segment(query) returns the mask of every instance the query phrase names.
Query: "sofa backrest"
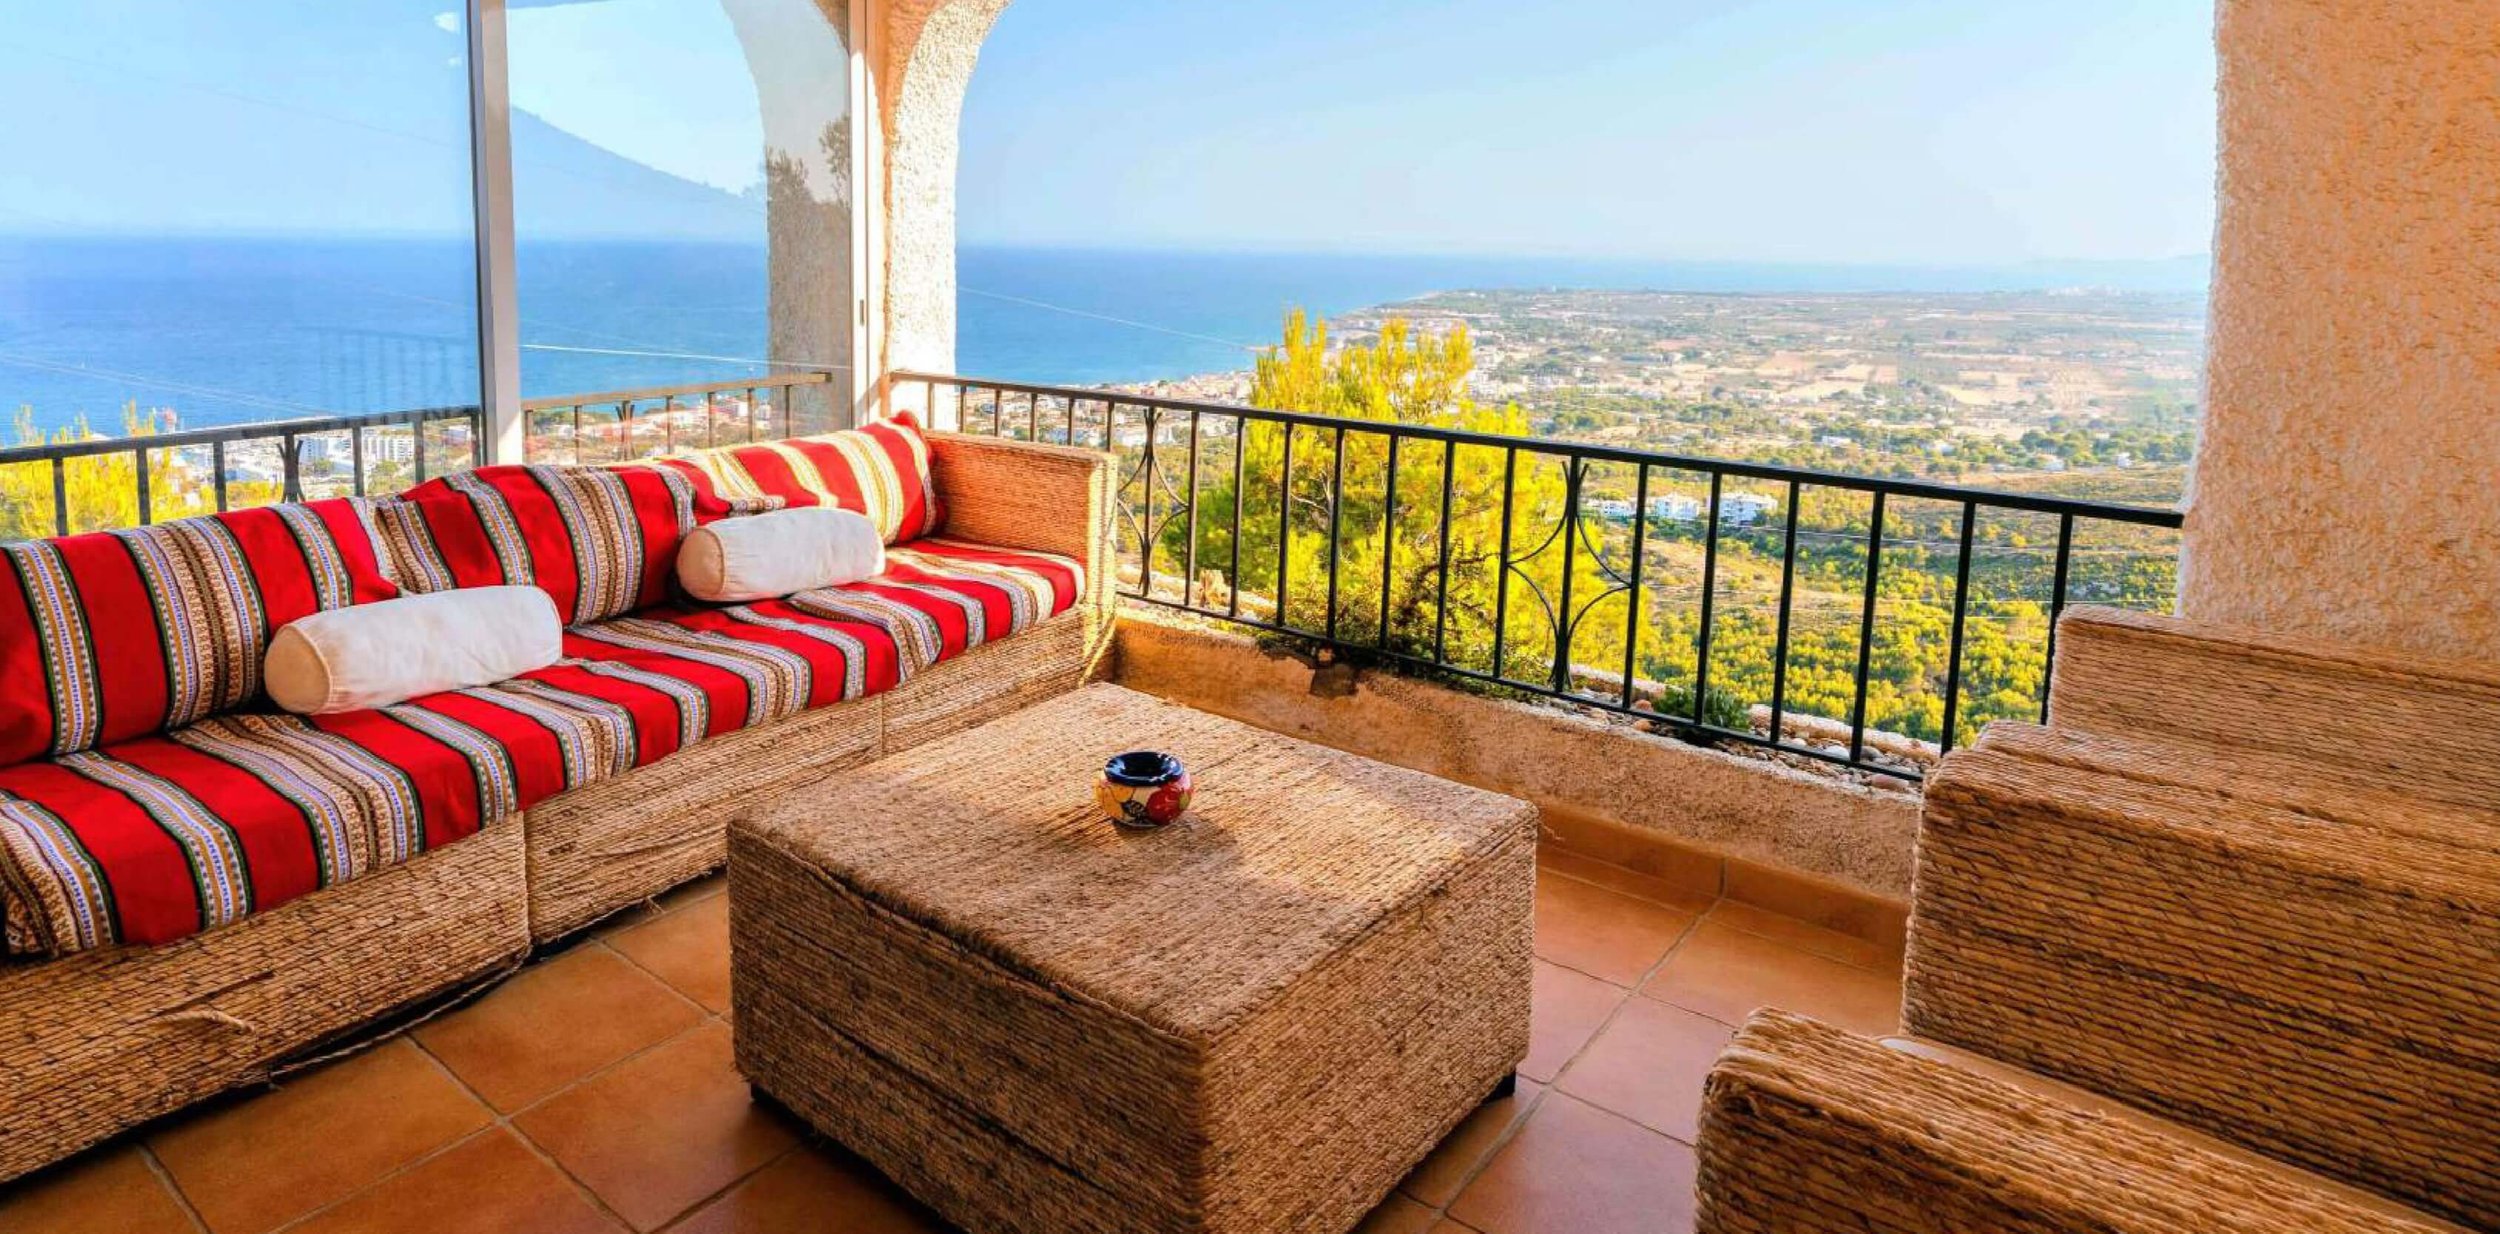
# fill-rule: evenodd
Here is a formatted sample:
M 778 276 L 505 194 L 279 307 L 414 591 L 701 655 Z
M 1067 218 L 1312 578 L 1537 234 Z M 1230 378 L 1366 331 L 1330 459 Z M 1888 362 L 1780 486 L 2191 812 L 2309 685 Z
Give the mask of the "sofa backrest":
M 314 612 L 397 596 L 378 549 L 369 502 L 355 497 L 240 510 L 143 527 L 0 545 L 0 760 L 0 765 L 74 752 L 173 728 L 244 705 L 259 697 L 262 655 L 274 630 Z
M 786 507 L 829 505 L 852 510 L 871 519 L 888 545 L 931 535 L 943 524 L 943 513 L 931 475 L 929 443 L 917 422 L 906 413 L 859 428 L 801 438 L 715 448 L 654 461 L 660 465 L 701 476 L 728 502 L 775 501 Z
M 619 616 L 667 600 L 678 544 L 699 522 L 725 515 L 729 509 L 707 485 L 679 470 L 654 467 L 496 465 L 432 479 L 376 506 L 377 521 L 394 576 L 407 591 L 420 593 L 492 585 L 532 585 L 548 592 L 568 625 Z

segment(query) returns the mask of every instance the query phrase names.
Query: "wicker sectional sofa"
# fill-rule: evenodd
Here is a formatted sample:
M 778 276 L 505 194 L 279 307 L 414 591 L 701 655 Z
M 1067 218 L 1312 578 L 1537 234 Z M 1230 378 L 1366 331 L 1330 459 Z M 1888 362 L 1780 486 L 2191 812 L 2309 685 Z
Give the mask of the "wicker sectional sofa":
M 318 503 L 0 548 L 26 587 L 0 587 L 0 890 L 12 953 L 0 966 L 0 1183 L 137 1124 L 266 1074 L 271 1067 L 431 997 L 499 975 L 545 944 L 722 864 L 728 820 L 836 769 L 929 740 L 1083 683 L 1109 647 L 1111 466 L 1098 452 L 930 432 L 905 423 L 883 438 L 849 434 L 614 469 L 486 468 L 374 504 Z M 349 716 L 302 719 L 273 713 L 240 663 L 289 615 L 410 591 L 509 582 L 547 586 L 569 619 L 564 663 L 518 680 Z M 668 596 L 665 551 L 692 521 L 810 501 L 864 507 L 890 528 L 889 573 L 853 587 L 716 610 Z M 411 562 L 403 536 L 430 518 L 427 561 Z M 477 570 L 512 572 L 536 548 L 535 578 L 478 578 Z M 67 631 L 47 596 L 83 603 Z M 163 654 L 133 655 L 131 638 L 166 640 Z M 240 599 L 200 595 L 238 574 Z
M 1926 791 L 1905 978 L 1904 1038 L 1881 1044 L 1768 1011 L 1745 1029 L 1709 1079 L 1700 1140 L 1701 1230 L 1718 1234 L 1840 1228 L 1891 1234 L 1962 1231 L 2500 1230 L 2500 711 L 2500 667 L 2420 659 L 2111 610 L 2075 609 L 2061 625 L 2051 727 L 2001 723 L 1947 760 Z

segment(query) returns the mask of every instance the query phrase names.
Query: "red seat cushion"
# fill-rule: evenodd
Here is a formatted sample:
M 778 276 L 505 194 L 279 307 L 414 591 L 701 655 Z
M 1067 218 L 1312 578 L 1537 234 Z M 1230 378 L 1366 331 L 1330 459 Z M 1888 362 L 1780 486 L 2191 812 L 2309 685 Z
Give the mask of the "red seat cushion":
M 568 624 L 602 620 L 661 602 L 668 594 L 678 544 L 699 522 L 728 512 L 717 496 L 676 469 L 501 465 L 431 479 L 376 507 L 395 577 L 411 592 L 495 585 L 535 585 L 548 592 Z
M 893 687 L 915 670 L 890 632 L 874 624 L 809 609 L 784 599 L 722 608 L 657 608 L 631 617 L 584 627 L 568 636 L 566 651 L 584 661 L 584 670 L 617 679 L 654 676 L 673 682 L 680 724 L 688 732 L 719 733 L 783 718 L 808 709 L 859 698 Z
M 1073 607 L 1082 589 L 1082 567 L 1075 560 L 1055 554 L 1004 549 L 968 541 L 926 538 L 888 549 L 886 572 L 874 578 L 792 597 L 793 602 L 880 622 L 919 657 L 916 667 L 934 663 L 1023 630 Z
M 775 501 L 787 507 L 830 505 L 857 511 L 871 519 L 888 545 L 930 534 L 942 524 L 943 514 L 931 476 L 929 444 L 916 420 L 906 413 L 859 428 L 810 437 L 709 449 L 662 462 L 703 474 L 726 501 Z
M 309 718 L 278 715 L 220 716 L 175 732 L 0 770 L 0 865 L 9 889 L 10 950 L 58 953 L 120 943 L 157 944 L 221 925 L 468 835 L 514 810 L 508 755 L 496 748 L 460 747 L 378 711 Z
M 1082 569 L 1068 558 L 948 540 L 924 540 L 889 551 L 889 571 L 872 580 L 783 599 L 726 607 L 659 606 L 567 631 L 564 662 L 497 685 L 439 693 L 380 709 L 326 716 L 231 715 L 87 754 L 0 769 L 0 901 L 10 924 L 10 950 L 58 953 L 114 944 L 167 942 L 422 853 L 555 795 L 657 761 L 706 738 L 889 689 L 926 667 L 1070 609 L 1082 588 Z
M 180 726 L 247 704 L 259 695 L 262 655 L 274 630 L 312 612 L 395 597 L 399 592 L 382 569 L 367 504 L 359 499 L 334 499 L 237 511 L 134 528 L 0 546 L 0 765 L 85 750 Z

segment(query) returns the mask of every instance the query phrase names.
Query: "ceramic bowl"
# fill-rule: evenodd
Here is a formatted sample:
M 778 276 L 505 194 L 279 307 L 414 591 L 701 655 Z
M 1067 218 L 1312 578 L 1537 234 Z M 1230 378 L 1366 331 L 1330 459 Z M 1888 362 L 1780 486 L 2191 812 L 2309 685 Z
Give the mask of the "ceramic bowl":
M 1149 828 L 1163 827 L 1179 819 L 1190 803 L 1194 784 L 1179 758 L 1168 753 L 1141 750 L 1119 754 L 1108 760 L 1095 789 L 1096 802 L 1103 813 L 1113 822 L 1126 827 Z

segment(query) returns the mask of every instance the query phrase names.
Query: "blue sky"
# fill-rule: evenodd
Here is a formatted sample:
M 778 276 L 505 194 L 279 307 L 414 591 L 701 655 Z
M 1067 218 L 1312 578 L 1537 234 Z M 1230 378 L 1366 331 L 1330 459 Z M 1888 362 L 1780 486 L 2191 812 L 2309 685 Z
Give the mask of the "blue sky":
M 433 22 L 443 0 L 251 0 L 247 3 L 184 3 L 179 0 L 82 0 L 74 4 L 14 2 L 0 27 L 0 185 L 0 229 L 148 231 L 443 230 L 468 226 L 467 118 L 462 36 Z
M 1367 0 L 1306 10 L 1237 0 L 1015 0 L 985 48 L 966 111 L 960 230 L 966 242 L 1586 254 L 1755 261 L 1966 263 L 2163 258 L 2206 251 L 2212 227 L 2213 117 L 2212 0 L 1567 0 Z
M 0 113 L 37 122 L 0 124 L 0 231 L 465 233 L 470 215 L 465 41 L 456 0 L 81 0 L 81 4 L 11 5 L 0 36 Z M 515 5 L 509 20 L 514 105 L 645 167 L 733 193 L 759 180 L 763 126 L 740 46 L 718 0 L 605 0 L 590 4 Z M 538 195 L 545 224 L 599 231 L 597 215 L 624 213 L 615 197 L 645 192 L 649 183 L 542 145 L 516 172 L 520 195 Z
M 1015 0 L 985 50 L 966 109 L 960 232 L 967 243 L 1604 255 L 1758 261 L 1985 264 L 2050 259 L 2145 259 L 2203 252 L 2212 226 L 2211 0 L 1890 0 L 1568 0 L 1370 0 L 1313 11 L 1233 0 Z M 463 44 L 447 0 L 86 0 L 12 6 L 0 42 L 0 230 L 445 232 L 467 227 Z M 515 102 L 564 130 L 651 167 L 729 192 L 753 184 L 762 125 L 734 35 L 716 0 L 612 0 L 513 11 Z M 636 189 L 578 153 L 522 188 L 556 207 L 534 217 L 595 224 L 601 196 Z

